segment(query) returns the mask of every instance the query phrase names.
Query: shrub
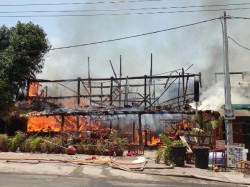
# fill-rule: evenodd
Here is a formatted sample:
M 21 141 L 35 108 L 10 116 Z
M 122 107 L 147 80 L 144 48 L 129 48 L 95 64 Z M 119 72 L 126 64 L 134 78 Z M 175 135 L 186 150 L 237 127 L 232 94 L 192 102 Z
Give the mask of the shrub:
M 31 150 L 31 142 L 32 142 L 34 138 L 32 137 L 27 137 L 29 138 L 25 139 L 24 143 L 21 145 L 21 150 L 26 152 L 30 152 Z
M 8 136 L 5 134 L 0 134 L 0 151 L 4 152 L 8 151 Z
M 34 152 L 40 152 L 41 151 L 41 147 L 42 139 L 41 137 L 36 137 L 35 139 L 34 137 L 30 144 L 31 151 Z
M 21 147 L 26 138 L 26 134 L 24 132 L 18 131 L 17 131 L 14 137 L 8 139 L 8 146 L 11 151 L 16 151 L 18 147 Z

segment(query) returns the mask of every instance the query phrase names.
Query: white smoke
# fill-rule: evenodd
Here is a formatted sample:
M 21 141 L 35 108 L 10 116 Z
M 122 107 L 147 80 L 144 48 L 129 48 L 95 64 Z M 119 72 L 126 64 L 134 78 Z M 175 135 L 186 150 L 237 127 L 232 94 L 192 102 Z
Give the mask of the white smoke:
M 184 28 L 141 37 L 100 44 L 61 50 L 51 51 L 46 61 L 44 71 L 39 77 L 46 79 L 64 79 L 80 77 L 87 78 L 88 74 L 87 58 L 90 57 L 90 63 L 91 77 L 112 77 L 113 73 L 108 60 L 112 60 L 116 73 L 119 73 L 119 56 L 122 55 L 122 70 L 123 76 L 139 76 L 149 74 L 150 70 L 150 54 L 153 53 L 153 74 L 156 74 L 182 68 L 186 68 L 194 64 L 188 72 L 196 73 L 201 72 L 203 85 L 200 108 L 218 109 L 224 102 L 224 91 L 213 84 L 215 72 L 223 72 L 223 51 L 222 28 L 221 21 L 217 20 Z M 181 13 L 169 14 L 133 15 L 107 16 L 77 17 L 61 18 L 58 20 L 62 34 L 62 38 L 53 39 L 51 42 L 54 47 L 66 46 L 78 44 L 83 44 L 128 36 L 160 30 L 197 22 L 223 16 L 223 11 L 216 12 Z M 249 69 L 249 65 L 250 56 L 248 52 L 229 40 L 229 55 L 230 71 L 241 71 Z M 248 35 L 250 28 L 248 21 L 237 19 L 227 20 L 228 26 L 228 35 L 244 45 L 248 45 Z M 133 4 L 133 8 L 182 6 L 195 5 L 226 4 L 232 3 L 234 1 L 204 1 L 203 2 L 178 0 L 173 2 L 165 1 L 154 3 L 143 4 L 137 3 Z M 130 4 L 107 4 L 104 6 L 97 5 L 87 6 L 80 6 L 76 9 L 105 9 L 132 8 Z M 230 16 L 248 16 L 248 10 L 241 10 L 239 11 L 226 11 Z M 236 3 L 241 3 L 245 1 L 241 0 Z M 232 94 L 232 100 L 235 96 L 236 94 Z M 205 9 L 213 9 L 211 8 L 202 8 Z

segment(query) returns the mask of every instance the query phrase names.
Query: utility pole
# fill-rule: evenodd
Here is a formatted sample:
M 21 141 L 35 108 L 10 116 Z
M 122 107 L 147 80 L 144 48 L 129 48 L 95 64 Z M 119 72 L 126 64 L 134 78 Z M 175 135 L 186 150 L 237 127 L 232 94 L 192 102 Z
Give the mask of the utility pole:
M 232 121 L 235 117 L 234 115 L 234 111 L 232 110 L 231 97 L 231 86 L 230 81 L 229 66 L 228 47 L 227 25 L 227 18 L 225 10 L 223 18 L 224 19 L 223 38 L 223 44 L 224 62 L 224 84 L 225 98 L 225 102 L 224 115 L 226 130 L 226 137 L 227 145 L 232 145 L 233 143 L 233 138 Z

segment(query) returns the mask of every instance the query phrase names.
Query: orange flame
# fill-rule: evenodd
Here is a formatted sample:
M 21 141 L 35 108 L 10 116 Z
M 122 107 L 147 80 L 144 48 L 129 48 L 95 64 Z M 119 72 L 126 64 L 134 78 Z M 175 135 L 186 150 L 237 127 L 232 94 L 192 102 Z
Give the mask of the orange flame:
M 44 132 L 53 131 L 57 132 L 62 130 L 67 132 L 72 131 L 78 131 L 78 123 L 79 125 L 79 131 L 98 130 L 100 130 L 101 125 L 101 121 L 90 121 L 84 118 L 85 117 L 69 116 L 65 116 L 64 119 L 64 123 L 62 128 L 62 120 L 61 116 L 48 116 L 50 117 L 43 116 L 35 117 L 31 116 L 33 117 L 28 117 L 27 124 L 27 131 L 30 132 L 35 132 L 42 131 Z
M 28 96 L 38 96 L 39 82 L 31 82 L 29 85 Z
M 152 136 L 150 141 L 147 143 L 150 145 L 156 145 L 160 142 L 160 138 L 158 137 Z
M 48 117 L 44 116 L 40 116 L 38 117 L 29 117 L 27 123 L 27 131 L 30 132 L 36 132 L 41 131 L 45 132 L 54 131 L 56 132 L 61 130 L 61 124 L 59 120 L 57 119 L 61 117 L 55 116 L 50 116 Z

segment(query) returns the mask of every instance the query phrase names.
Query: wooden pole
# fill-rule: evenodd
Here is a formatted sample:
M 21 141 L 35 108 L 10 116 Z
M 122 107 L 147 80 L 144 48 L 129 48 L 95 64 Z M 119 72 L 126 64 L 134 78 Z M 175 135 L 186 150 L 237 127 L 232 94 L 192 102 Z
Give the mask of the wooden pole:
M 139 140 L 139 145 L 142 145 L 142 128 L 141 115 L 143 115 L 139 113 L 138 115 L 139 119 L 139 126 L 138 130 Z

